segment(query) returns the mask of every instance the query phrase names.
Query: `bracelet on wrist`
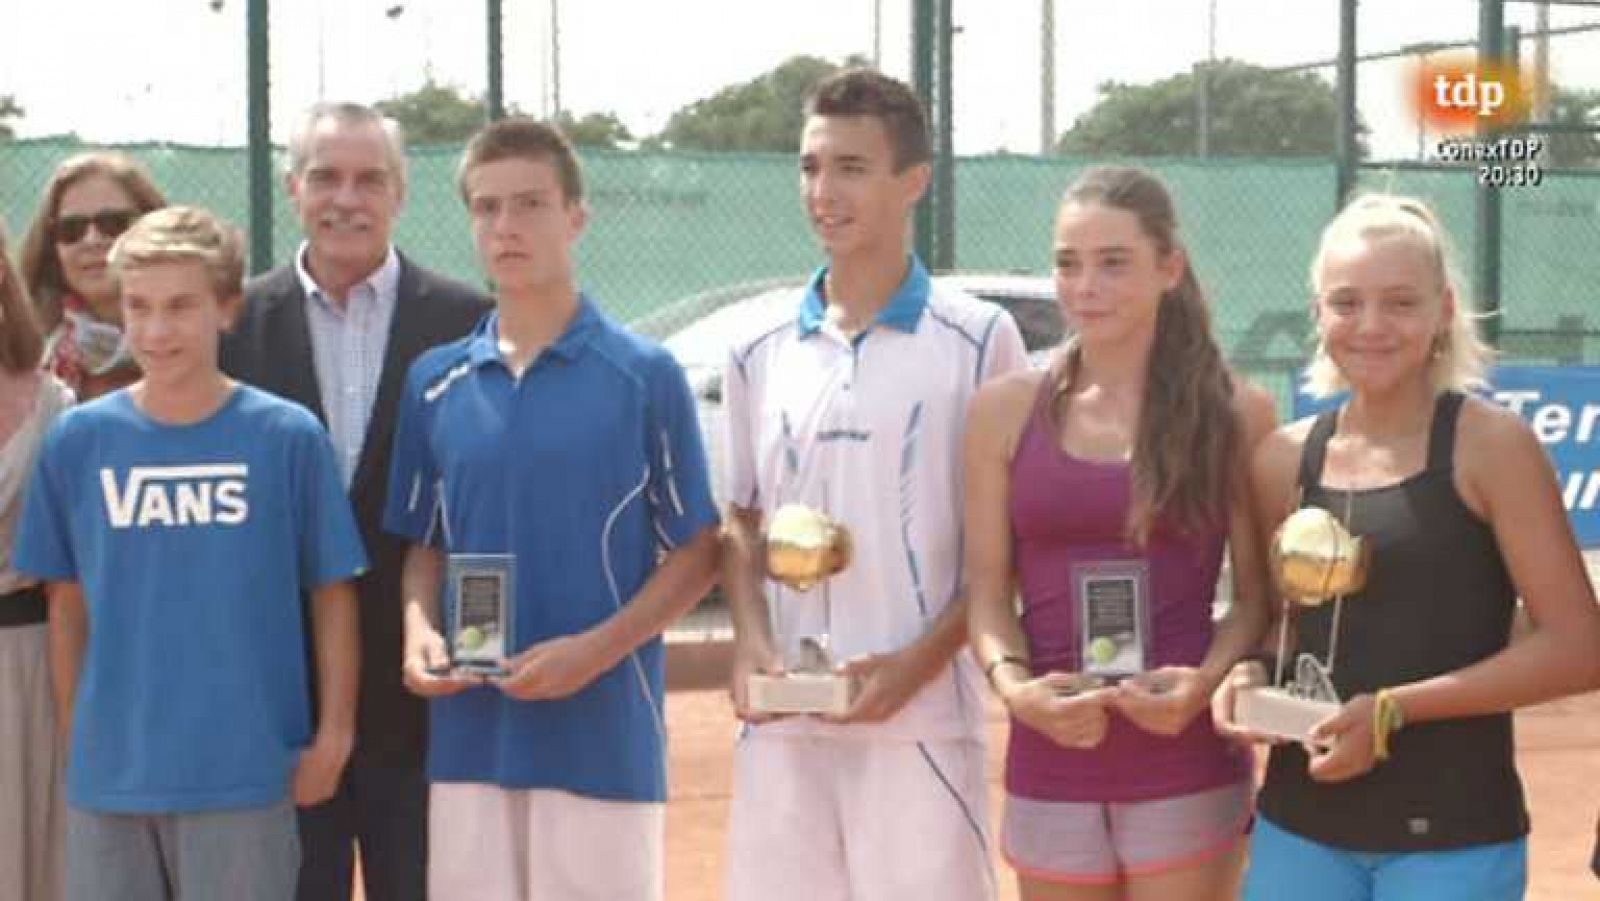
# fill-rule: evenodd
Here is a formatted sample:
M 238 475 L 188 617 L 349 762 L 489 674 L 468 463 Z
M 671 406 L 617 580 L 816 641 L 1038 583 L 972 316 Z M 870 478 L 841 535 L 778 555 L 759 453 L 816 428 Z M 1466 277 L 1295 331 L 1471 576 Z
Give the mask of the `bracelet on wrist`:
M 994 688 L 994 673 L 999 667 L 1008 665 L 1020 668 L 1031 673 L 1030 663 L 1020 656 L 1007 654 L 998 656 L 990 660 L 983 668 L 983 673 L 986 681 Z
M 1379 689 L 1374 698 L 1373 720 L 1374 759 L 1379 762 L 1386 761 L 1390 755 L 1390 739 L 1393 734 L 1403 728 L 1405 723 L 1404 710 L 1389 688 Z

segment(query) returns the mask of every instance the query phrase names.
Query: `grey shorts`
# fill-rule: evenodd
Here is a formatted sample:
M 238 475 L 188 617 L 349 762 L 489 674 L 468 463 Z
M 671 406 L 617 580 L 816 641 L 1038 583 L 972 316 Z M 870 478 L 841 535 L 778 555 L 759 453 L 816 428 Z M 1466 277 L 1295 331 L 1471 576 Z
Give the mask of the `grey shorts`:
M 231 901 L 290 901 L 294 896 L 299 864 L 299 847 L 294 806 L 286 800 L 270 807 L 170 815 L 127 815 L 90 812 L 68 806 L 66 858 L 66 901 L 170 901 L 175 898 L 224 899 Z
M 1233 849 L 1243 839 L 1252 815 L 1253 789 L 1248 781 L 1187 795 L 1126 803 L 1084 803 L 1043 801 L 1007 795 L 1002 830 L 1002 850 L 1009 863 L 1024 877 L 1045 882 L 1088 884 L 1108 884 L 1135 877 L 1195 866 Z

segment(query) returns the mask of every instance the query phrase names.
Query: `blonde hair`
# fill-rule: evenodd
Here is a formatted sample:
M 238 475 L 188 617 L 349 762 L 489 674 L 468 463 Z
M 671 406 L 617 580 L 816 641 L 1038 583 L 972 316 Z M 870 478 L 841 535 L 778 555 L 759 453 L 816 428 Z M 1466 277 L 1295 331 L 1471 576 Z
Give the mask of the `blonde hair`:
M 1439 297 L 1448 290 L 1455 298 L 1455 308 L 1445 329 L 1437 337 L 1429 367 L 1429 377 L 1436 391 L 1477 389 L 1483 387 L 1494 352 L 1480 337 L 1477 327 L 1478 314 L 1471 300 L 1461 291 L 1448 236 L 1430 208 L 1420 199 L 1401 195 L 1375 193 L 1356 197 L 1325 227 L 1309 271 L 1315 298 L 1323 295 L 1322 274 L 1326 260 L 1332 249 L 1355 240 L 1369 242 L 1396 236 L 1413 240 L 1428 257 Z M 1315 398 L 1327 398 L 1350 387 L 1328 352 L 1319 333 L 1317 344 L 1303 380 L 1304 391 Z
M 132 269 L 177 262 L 195 262 L 203 266 L 216 296 L 220 301 L 241 296 L 244 271 L 243 239 L 238 230 L 205 209 L 187 206 L 172 206 L 149 213 L 137 220 L 112 246 L 108 258 L 111 273 L 119 283 L 123 274 Z

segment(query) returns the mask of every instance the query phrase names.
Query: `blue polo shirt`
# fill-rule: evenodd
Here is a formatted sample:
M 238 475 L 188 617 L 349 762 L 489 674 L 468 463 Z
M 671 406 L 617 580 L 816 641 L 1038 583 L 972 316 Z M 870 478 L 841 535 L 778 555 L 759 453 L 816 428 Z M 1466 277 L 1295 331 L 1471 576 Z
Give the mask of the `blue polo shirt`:
M 385 521 L 387 531 L 452 553 L 510 553 L 516 557 L 512 652 L 549 638 L 583 632 L 614 616 L 652 576 L 660 555 L 717 523 L 691 391 L 679 365 L 662 347 L 627 331 L 583 297 L 569 329 L 516 379 L 498 354 L 498 313 L 489 315 L 469 336 L 425 353 L 411 367 L 399 414 Z M 656 637 L 569 699 L 519 702 L 488 686 L 432 701 L 428 772 L 433 781 L 489 783 L 515 789 L 554 788 L 601 799 L 664 801 L 663 647 Z

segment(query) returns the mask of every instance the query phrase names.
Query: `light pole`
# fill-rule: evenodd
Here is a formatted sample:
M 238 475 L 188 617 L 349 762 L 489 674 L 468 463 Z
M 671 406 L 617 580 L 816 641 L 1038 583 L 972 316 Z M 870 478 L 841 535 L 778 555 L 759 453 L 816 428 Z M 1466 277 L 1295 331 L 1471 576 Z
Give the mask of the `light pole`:
M 1041 155 L 1051 155 L 1054 151 L 1056 138 L 1055 129 L 1055 17 L 1054 12 L 1055 0 L 1041 0 L 1041 33 L 1040 140 L 1039 151 Z
M 551 89 L 551 120 L 558 119 L 562 110 L 561 81 L 560 26 L 559 0 L 550 0 L 551 21 L 550 25 Z
M 1434 53 L 1446 49 L 1447 45 L 1439 42 L 1422 42 L 1404 45 L 1400 48 L 1402 53 L 1417 55 L 1419 71 L 1426 70 L 1429 56 Z M 1419 162 L 1426 160 L 1426 117 L 1419 112 L 1417 119 L 1417 158 Z
M 1196 66 L 1197 138 L 1197 154 L 1202 158 L 1210 156 L 1210 98 L 1209 81 L 1216 57 L 1216 22 L 1217 0 L 1209 0 L 1207 18 L 1207 55 L 1205 63 Z
M 870 9 L 870 40 L 871 48 L 870 61 L 873 69 L 881 69 L 881 0 L 871 0 Z
M 431 53 L 431 15 L 427 7 L 419 3 L 422 8 L 421 16 L 422 20 L 421 25 L 425 83 L 430 84 L 434 82 Z M 391 21 L 398 22 L 408 10 L 406 3 L 395 3 L 385 8 L 384 15 Z M 319 31 L 319 70 L 321 65 L 320 29 Z M 398 96 L 400 92 L 397 85 L 393 92 Z M 319 24 L 321 15 L 321 8 L 319 4 Z
M 232 106 L 228 101 L 229 94 L 238 88 L 230 78 L 219 78 L 216 83 L 216 96 L 214 102 L 217 118 L 215 123 L 216 135 L 214 142 L 217 147 L 228 145 L 230 138 L 229 120 Z M 223 21 L 222 13 L 225 7 L 225 0 L 208 0 L 207 6 L 216 21 Z M 218 46 L 226 53 L 226 45 L 219 41 Z

